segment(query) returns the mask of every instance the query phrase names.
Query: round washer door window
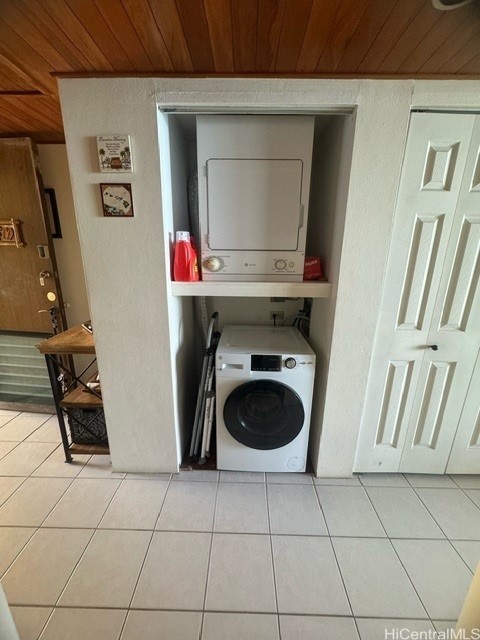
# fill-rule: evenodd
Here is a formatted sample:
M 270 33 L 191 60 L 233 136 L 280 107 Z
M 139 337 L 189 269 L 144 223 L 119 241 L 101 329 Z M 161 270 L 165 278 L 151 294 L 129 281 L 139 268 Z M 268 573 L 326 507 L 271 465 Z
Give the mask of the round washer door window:
M 236 388 L 228 397 L 224 407 L 224 422 L 229 433 L 240 443 L 254 449 L 267 450 L 280 448 L 293 441 L 298 435 L 303 427 L 305 415 L 301 399 L 296 392 L 289 387 L 276 381 L 266 380 L 261 380 L 246 383 Z

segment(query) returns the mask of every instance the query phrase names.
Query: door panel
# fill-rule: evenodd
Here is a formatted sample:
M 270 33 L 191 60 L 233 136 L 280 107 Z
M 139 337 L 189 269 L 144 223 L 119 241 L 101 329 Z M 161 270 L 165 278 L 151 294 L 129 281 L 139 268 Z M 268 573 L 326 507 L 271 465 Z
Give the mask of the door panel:
M 430 331 L 435 312 L 452 230 L 475 120 L 474 115 L 426 114 L 412 114 L 396 208 L 393 232 L 375 344 L 370 373 L 355 466 L 355 471 L 375 471 L 394 472 L 399 470 L 404 448 L 433 451 L 440 441 L 449 399 L 452 392 L 456 368 L 457 354 L 437 353 L 438 357 L 427 347 L 440 339 Z
M 0 139 L 0 220 L 19 219 L 21 223 L 21 233 L 24 246 L 18 248 L 14 246 L 0 246 L 0 283 L 1 299 L 0 330 L 7 331 L 38 333 L 52 333 L 52 326 L 49 313 L 38 313 L 55 305 L 61 309 L 59 320 L 64 322 L 63 311 L 63 303 L 59 284 L 53 244 L 45 213 L 43 186 L 38 168 L 35 151 L 29 138 Z M 44 285 L 41 284 L 40 275 L 42 271 L 51 275 L 44 277 Z M 55 300 L 51 301 L 46 297 L 49 292 L 55 296 Z M 39 246 L 47 249 L 39 251 Z M 40 256 L 43 251 L 46 257 Z
M 480 352 L 479 352 L 463 410 L 450 456 L 447 467 L 447 473 L 480 473 Z

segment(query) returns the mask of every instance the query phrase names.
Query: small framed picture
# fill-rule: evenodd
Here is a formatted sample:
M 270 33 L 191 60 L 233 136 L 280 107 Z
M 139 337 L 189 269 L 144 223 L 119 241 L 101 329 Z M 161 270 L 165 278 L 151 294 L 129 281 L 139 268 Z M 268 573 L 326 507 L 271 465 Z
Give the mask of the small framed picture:
M 44 188 L 47 208 L 47 216 L 50 224 L 51 234 L 53 238 L 62 238 L 62 234 L 56 199 L 55 192 L 54 188 Z
M 125 134 L 105 134 L 97 136 L 97 145 L 99 166 L 100 172 L 117 173 L 133 173 L 130 136 Z
M 101 183 L 100 186 L 103 210 L 103 215 L 107 217 L 134 217 L 131 183 Z

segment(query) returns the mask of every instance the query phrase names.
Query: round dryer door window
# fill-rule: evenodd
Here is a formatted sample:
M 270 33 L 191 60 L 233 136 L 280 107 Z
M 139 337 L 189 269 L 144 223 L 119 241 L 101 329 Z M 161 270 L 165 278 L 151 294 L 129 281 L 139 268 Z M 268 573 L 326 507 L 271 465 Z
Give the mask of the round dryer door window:
M 224 407 L 224 422 L 229 433 L 240 443 L 250 448 L 264 450 L 277 449 L 290 443 L 297 437 L 303 427 L 305 415 L 301 399 L 296 392 L 289 387 L 276 381 L 266 380 L 247 382 L 236 388 L 228 397 Z

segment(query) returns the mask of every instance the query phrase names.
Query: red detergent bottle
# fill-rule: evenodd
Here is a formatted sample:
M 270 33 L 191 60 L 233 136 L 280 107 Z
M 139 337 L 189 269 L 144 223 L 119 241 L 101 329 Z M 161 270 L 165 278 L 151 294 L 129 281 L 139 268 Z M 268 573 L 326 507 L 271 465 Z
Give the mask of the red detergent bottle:
M 185 231 L 176 231 L 176 238 L 174 260 L 174 280 L 180 282 L 194 282 L 199 280 L 199 275 L 197 257 L 196 252 L 192 244 L 190 237 L 190 233 Z

